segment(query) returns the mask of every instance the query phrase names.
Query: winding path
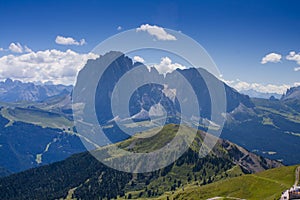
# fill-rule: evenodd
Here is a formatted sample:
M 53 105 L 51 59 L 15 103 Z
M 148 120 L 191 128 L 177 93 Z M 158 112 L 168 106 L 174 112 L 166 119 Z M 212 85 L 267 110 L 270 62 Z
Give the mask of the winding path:
M 298 186 L 299 182 L 299 176 L 300 170 L 300 166 L 298 166 L 295 171 L 295 181 L 293 186 L 294 188 Z M 290 190 L 285 190 L 287 191 L 284 191 L 280 199 L 280 200 L 284 200 L 288 199 L 288 194 L 289 196 L 288 191 Z
M 297 186 L 299 182 L 299 178 L 300 166 L 298 166 L 295 171 L 295 180 L 294 187 L 296 187 Z

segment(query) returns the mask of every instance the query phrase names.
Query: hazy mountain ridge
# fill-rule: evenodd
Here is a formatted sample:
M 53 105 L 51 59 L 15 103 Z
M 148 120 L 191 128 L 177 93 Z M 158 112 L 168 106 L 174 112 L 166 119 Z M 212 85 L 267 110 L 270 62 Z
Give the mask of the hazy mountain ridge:
M 282 94 L 274 93 L 266 93 L 257 91 L 253 89 L 248 89 L 250 90 L 243 90 L 239 92 L 246 95 L 247 95 L 252 98 L 261 98 L 268 99 L 273 96 L 274 97 L 277 99 L 280 99 L 282 96 Z
M 300 100 L 300 86 L 296 86 L 298 87 L 293 87 L 287 90 L 287 92 L 282 96 L 281 100 L 286 100 L 295 99 Z
M 8 78 L 4 81 L 0 82 L 0 101 L 5 102 L 31 101 L 41 101 L 46 99 L 49 97 L 66 93 L 70 93 L 73 87 L 71 86 L 58 85 L 48 84 L 38 85 L 30 82 L 28 83 L 24 83 L 20 81 L 16 80 L 12 80 Z

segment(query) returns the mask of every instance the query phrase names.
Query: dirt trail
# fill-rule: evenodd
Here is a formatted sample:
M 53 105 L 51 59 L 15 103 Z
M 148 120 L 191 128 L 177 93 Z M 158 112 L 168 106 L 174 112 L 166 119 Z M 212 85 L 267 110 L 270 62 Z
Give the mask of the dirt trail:
M 295 188 L 298 184 L 299 182 L 299 180 L 300 166 L 298 166 L 295 171 L 295 181 L 294 186 Z
M 299 176 L 300 170 L 300 166 L 298 166 L 295 171 L 295 181 L 293 187 L 296 188 L 294 187 L 298 186 L 299 182 Z M 289 190 L 287 190 L 283 192 L 281 196 L 280 200 L 284 200 L 289 199 Z

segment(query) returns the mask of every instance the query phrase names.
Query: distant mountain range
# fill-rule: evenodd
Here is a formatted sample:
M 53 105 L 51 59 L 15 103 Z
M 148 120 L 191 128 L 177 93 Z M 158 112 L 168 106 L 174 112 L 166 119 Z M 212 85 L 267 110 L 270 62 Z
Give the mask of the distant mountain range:
M 1 122 L 0 149 L 1 155 L 10 155 L 11 159 L 0 157 L 0 175 L 9 172 L 15 172 L 61 160 L 75 153 L 85 151 L 80 139 L 85 139 L 74 129 L 72 112 L 71 97 L 72 86 L 52 85 L 38 85 L 31 83 L 23 83 L 9 79 L 0 84 L 7 91 L 0 94 L 0 99 L 5 102 L 0 103 L 1 109 Z M 225 86 L 227 104 L 226 123 L 222 132 L 221 137 L 237 144 L 251 151 L 268 158 L 282 161 L 286 164 L 297 164 L 300 160 L 300 155 L 292 152 L 300 151 L 300 114 L 299 88 L 290 88 L 281 100 L 271 99 L 249 98 L 249 96 L 241 94 L 225 84 L 205 70 L 199 69 L 204 76 L 213 82 L 219 82 Z M 112 115 L 110 103 L 111 103 L 110 95 L 115 85 L 123 74 L 142 63 L 135 63 L 129 58 L 118 52 L 111 52 L 95 60 L 90 60 L 80 72 L 79 79 L 83 77 L 82 74 L 90 75 L 89 80 L 94 80 L 92 71 L 94 67 L 100 67 L 115 57 L 109 68 L 103 76 L 99 83 L 103 87 L 98 87 L 96 109 L 98 113 L 98 121 L 107 128 L 105 130 L 108 137 L 115 142 L 121 141 L 130 137 L 121 132 L 116 125 L 116 120 L 123 120 L 128 127 L 132 127 L 122 116 L 116 117 Z M 143 127 L 143 121 L 147 121 L 151 115 L 159 116 L 161 114 L 157 108 L 164 107 L 168 114 L 167 123 L 177 123 L 180 115 L 180 109 L 179 102 L 168 91 L 163 85 L 149 84 L 137 89 L 131 97 L 129 108 L 131 118 Z M 201 110 L 201 119 L 199 119 L 199 129 L 206 131 L 208 124 L 214 124 L 210 120 L 211 104 L 208 89 L 202 76 L 193 68 L 189 69 L 176 71 L 184 76 L 191 84 L 199 101 L 199 106 Z M 175 73 L 166 75 L 167 79 L 176 79 Z M 90 81 L 83 79 L 85 88 L 89 88 Z M 156 70 L 152 69 L 151 73 L 155 76 L 160 76 Z M 87 93 L 83 90 L 81 94 L 84 98 Z M 133 131 L 140 132 L 134 126 Z
M 172 87 L 152 83 L 141 86 L 133 92 L 128 105 L 130 117 L 125 118 L 126 114 L 121 112 L 119 116 L 113 116 L 111 108 L 111 95 L 116 84 L 123 75 L 142 63 L 135 63 L 128 57 L 119 52 L 111 52 L 95 60 L 89 60 L 86 65 L 79 73 L 78 80 L 83 83 L 80 97 L 84 98 L 88 95 L 91 82 L 98 78 L 93 71 L 96 67 L 109 66 L 99 81 L 96 90 L 95 106 L 88 104 L 85 109 L 96 109 L 98 121 L 111 141 L 120 147 L 133 152 L 145 151 L 144 146 L 148 147 L 151 152 L 168 143 L 167 139 L 176 132 L 178 121 L 183 119 L 200 129 L 192 145 L 178 160 L 164 168 L 150 173 L 134 174 L 122 172 L 112 169 L 99 162 L 87 152 L 78 154 L 75 153 L 86 151 L 80 139 L 90 144 L 89 139 L 76 130 L 73 123 L 72 98 L 72 86 L 52 85 L 36 85 L 32 83 L 22 83 L 18 81 L 6 80 L 0 88 L 4 88 L 0 94 L 0 154 L 5 156 L 0 157 L 0 176 L 8 176 L 0 179 L 0 199 L 78 199 L 145 198 L 162 196 L 167 191 L 184 190 L 185 186 L 190 184 L 203 185 L 248 173 L 253 173 L 283 165 L 278 160 L 288 165 L 295 164 L 300 162 L 300 124 L 300 87 L 291 88 L 280 99 L 251 98 L 247 95 L 241 94 L 218 79 L 204 69 L 199 69 L 201 73 L 194 69 L 178 70 L 169 74 L 165 78 L 171 80 L 178 80 L 178 73 L 188 80 L 194 91 L 199 103 L 200 119 L 188 121 L 191 117 L 188 112 L 181 116 L 181 108 Z M 199 148 L 209 124 L 218 129 L 218 125 L 211 121 L 211 101 L 208 88 L 202 76 L 211 83 L 223 84 L 226 92 L 227 110 L 222 115 L 226 120 L 220 139 L 215 147 L 209 155 L 203 158 L 198 157 L 199 153 Z M 141 131 L 136 127 L 147 127 L 152 130 L 148 123 L 151 116 L 154 121 L 160 116 L 162 106 L 167 114 L 166 124 L 160 133 L 145 139 L 130 138 L 127 134 L 121 131 L 116 122 L 120 122 L 136 133 Z M 158 79 L 163 78 L 156 70 L 152 69 L 149 73 Z M 106 147 L 102 147 L 96 152 L 107 156 Z M 138 124 L 131 124 L 130 118 Z M 113 154 L 108 160 L 115 159 Z M 178 88 L 184 92 L 185 87 Z
M 295 99 L 300 100 L 300 86 L 296 86 L 298 87 L 292 87 L 286 91 L 287 92 L 283 94 L 273 93 L 269 93 L 259 92 L 253 89 L 245 90 L 240 91 L 240 93 L 247 95 L 252 98 L 257 98 L 270 99 L 272 96 L 276 99 L 285 100 L 291 99 Z
M 47 84 L 43 84 L 39 85 L 32 83 L 24 83 L 20 81 L 16 80 L 12 80 L 8 78 L 4 81 L 0 82 L 0 101 L 5 102 L 31 101 L 42 101 L 50 97 L 67 93 L 70 93 L 73 87 L 71 86 L 59 85 Z
M 261 98 L 268 99 L 272 97 L 272 96 L 276 98 L 277 99 L 281 99 L 282 95 L 283 94 L 273 93 L 267 93 L 259 92 L 253 89 L 248 89 L 250 90 L 243 90 L 239 92 L 246 95 L 247 95 L 252 98 Z
M 293 87 L 287 90 L 287 92 L 282 96 L 281 100 L 300 100 L 300 86 L 296 87 Z

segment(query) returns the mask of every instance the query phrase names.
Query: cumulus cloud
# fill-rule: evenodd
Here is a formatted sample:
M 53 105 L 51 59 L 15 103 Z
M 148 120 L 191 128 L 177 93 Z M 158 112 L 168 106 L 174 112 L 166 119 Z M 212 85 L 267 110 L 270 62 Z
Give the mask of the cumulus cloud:
M 294 52 L 296 51 L 291 51 L 286 57 L 287 60 L 294 61 L 299 65 L 300 65 L 300 52 L 298 53 Z M 296 67 L 295 66 L 294 71 L 300 71 L 300 66 Z
M 70 50 L 64 51 L 54 50 L 48 50 L 28 53 L 20 55 L 7 55 L 0 58 L 0 79 L 4 79 L 9 78 L 20 80 L 26 82 L 39 81 L 44 83 L 45 82 L 51 81 L 56 84 L 74 84 L 75 78 L 78 72 L 84 65 L 88 59 L 94 59 L 98 57 L 98 55 L 92 53 L 86 54 L 80 54 Z
M 163 57 L 162 59 L 161 57 L 161 62 L 159 64 L 155 64 L 151 66 L 155 68 L 156 68 L 159 73 L 162 74 L 167 75 L 165 74 L 170 73 L 177 69 L 187 69 L 187 67 L 182 65 L 178 63 L 172 63 L 172 60 L 168 57 Z
M 280 62 L 282 57 L 280 54 L 275 53 L 272 53 L 268 54 L 262 58 L 261 63 L 261 64 L 265 64 L 269 62 L 276 63 Z
M 300 51 L 297 55 L 295 51 L 291 51 L 289 54 L 289 55 L 286 56 L 287 61 L 288 60 L 297 62 L 298 65 L 300 65 Z
M 144 31 L 150 34 L 151 35 L 156 37 L 156 39 L 161 40 L 177 40 L 176 37 L 168 33 L 161 27 L 154 25 L 145 24 L 143 25 L 142 25 L 138 28 L 136 30 L 137 32 L 142 31 Z
M 74 45 L 81 46 L 86 44 L 86 43 L 85 39 L 81 39 L 80 41 L 76 41 L 75 39 L 71 37 L 57 36 L 55 41 L 57 44 L 64 45 Z
M 25 45 L 24 47 L 24 51 L 27 53 L 29 53 L 33 52 L 30 48 Z
M 133 59 L 136 63 L 137 62 L 144 63 L 145 61 L 142 57 L 138 56 L 134 56 Z
M 119 26 L 117 28 L 118 31 L 122 30 L 122 28 L 123 27 Z
M 11 43 L 9 46 L 9 50 L 15 53 L 22 53 L 23 52 L 23 48 L 20 43 Z
M 234 88 L 238 91 L 248 90 L 252 89 L 258 91 L 258 92 L 269 93 L 273 93 L 282 94 L 286 92 L 286 90 L 293 86 L 296 86 L 297 84 L 298 83 L 294 83 L 294 85 L 289 85 L 285 84 L 281 85 L 275 84 L 268 84 L 254 83 L 250 83 L 243 81 L 239 80 L 231 81 L 223 80 L 225 83 Z
M 10 51 L 14 53 L 25 53 L 23 52 L 28 53 L 33 51 L 29 48 L 29 47 L 25 45 L 26 46 L 22 46 L 20 43 L 16 42 L 12 42 L 7 49 L 1 48 L 0 47 L 0 51 Z

